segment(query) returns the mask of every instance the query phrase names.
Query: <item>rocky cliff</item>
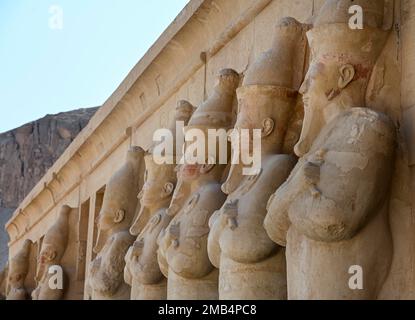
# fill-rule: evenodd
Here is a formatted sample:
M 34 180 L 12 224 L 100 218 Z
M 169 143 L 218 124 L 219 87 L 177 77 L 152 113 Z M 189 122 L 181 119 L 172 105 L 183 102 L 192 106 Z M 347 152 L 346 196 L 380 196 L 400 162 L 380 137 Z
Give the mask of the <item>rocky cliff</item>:
M 90 108 L 76 110 L 55 115 L 48 115 L 41 119 L 24 125 L 16 129 L 0 134 L 0 270 L 7 257 L 7 239 L 4 229 L 4 225 L 9 218 L 13 211 L 59 157 L 74 139 L 80 131 L 84 128 L 98 108 Z

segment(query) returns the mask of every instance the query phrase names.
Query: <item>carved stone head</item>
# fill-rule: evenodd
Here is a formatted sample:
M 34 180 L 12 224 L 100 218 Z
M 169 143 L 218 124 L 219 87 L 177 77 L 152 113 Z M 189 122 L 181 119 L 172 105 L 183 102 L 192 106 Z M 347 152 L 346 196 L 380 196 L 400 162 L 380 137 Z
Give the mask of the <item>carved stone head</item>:
M 68 236 L 69 228 L 68 221 L 69 215 L 72 209 L 68 206 L 64 205 L 61 209 L 59 213 L 57 221 L 54 224 L 47 232 L 43 241 L 41 251 L 38 258 L 38 262 L 36 280 L 40 281 L 43 275 L 49 271 L 44 269 L 51 265 L 59 264 L 65 252 L 67 246 L 68 240 Z
M 299 82 L 295 76 L 303 68 L 304 56 L 297 52 L 301 42 L 305 43 L 303 25 L 293 18 L 287 17 L 279 21 L 274 30 L 274 38 L 272 47 L 260 56 L 247 70 L 242 87 L 237 89 L 238 107 L 237 120 L 234 128 L 238 133 L 237 137 L 241 140 L 236 142 L 240 148 L 241 155 L 253 155 L 255 148 L 262 148 L 256 152 L 277 153 L 281 152 L 290 118 L 293 113 L 299 86 Z M 224 193 L 229 194 L 233 192 L 239 184 L 242 177 L 241 161 L 237 161 L 238 165 L 233 163 L 226 181 L 222 187 Z M 254 137 L 253 130 L 261 130 L 261 143 L 254 143 Z M 249 143 L 245 143 L 247 137 L 243 135 L 249 132 Z M 233 158 L 239 155 L 232 150 Z M 229 138 L 234 138 L 235 130 Z
M 313 29 L 309 31 L 307 35 L 312 54 L 309 69 L 300 91 L 303 95 L 305 113 L 302 133 L 299 141 L 295 148 L 296 155 L 301 156 L 308 152 L 312 143 L 324 126 L 340 113 L 354 107 L 365 107 L 365 95 L 373 68 L 384 46 L 387 32 L 382 29 L 383 24 L 384 0 L 327 0 L 315 19 Z M 364 29 L 350 29 L 349 22 L 351 16 L 348 9 L 353 5 L 360 5 L 363 10 Z
M 29 270 L 29 261 L 30 253 L 32 245 L 32 241 L 27 239 L 24 242 L 22 247 L 18 253 L 11 259 L 9 263 L 8 282 L 7 284 L 9 288 L 19 288 L 24 286 L 24 282 L 27 274 Z
M 293 111 L 298 88 L 294 83 L 294 75 L 303 65 L 297 65 L 296 54 L 297 43 L 300 42 L 303 34 L 303 25 L 293 18 L 287 17 L 278 22 L 275 31 L 273 44 L 272 48 L 260 56 L 259 58 L 248 70 L 242 87 L 237 90 L 238 102 L 238 114 L 235 129 L 260 129 L 262 133 L 262 138 L 263 142 L 270 139 L 272 144 L 279 150 L 281 150 L 289 120 Z M 241 150 L 241 152 L 249 152 L 249 150 Z M 252 139 L 252 132 L 250 136 Z
M 187 125 L 190 119 L 196 108 L 189 102 L 185 100 L 179 100 L 176 107 L 175 114 L 175 121 L 182 121 Z
M 149 207 L 155 204 L 162 202 L 171 197 L 176 183 L 176 174 L 174 169 L 176 165 L 172 164 L 166 164 L 160 165 L 154 162 L 153 155 L 151 154 L 147 154 L 144 158 L 146 167 L 143 189 L 140 193 L 141 205 Z
M 141 203 L 140 210 L 130 229 L 130 233 L 133 235 L 138 235 L 147 223 L 152 214 L 151 209 L 153 207 L 162 205 L 163 203 L 168 206 L 176 185 L 176 179 L 175 164 L 158 164 L 155 162 L 151 153 L 147 153 L 144 158 L 146 168 L 144 176 L 144 182 L 143 187 L 139 194 L 139 199 Z
M 128 229 L 132 221 L 137 203 L 137 195 L 139 191 L 142 179 L 142 174 L 144 170 L 144 150 L 139 147 L 132 147 L 128 152 L 126 162 L 111 178 L 107 186 L 104 196 L 103 205 L 98 218 L 97 224 L 100 231 L 107 231 L 114 228 L 123 229 Z
M 223 129 L 226 136 L 226 131 L 232 126 L 232 112 L 235 95 L 235 91 L 239 84 L 239 74 L 235 71 L 231 69 L 222 69 L 219 74 L 216 85 L 212 93 L 209 97 L 194 113 L 185 129 L 186 134 L 193 129 L 197 129 L 203 133 L 203 139 L 196 139 L 197 150 L 203 152 L 204 158 L 203 163 L 198 162 L 194 164 L 185 163 L 181 169 L 181 178 L 185 181 L 193 181 L 206 174 L 216 175 L 220 175 L 223 170 L 223 166 L 215 164 L 219 164 L 219 143 L 216 144 L 216 154 L 209 154 L 208 142 L 209 140 L 209 129 Z M 190 143 L 186 143 L 185 150 L 185 154 L 190 150 L 189 144 L 195 146 L 194 142 Z M 227 144 L 224 148 L 228 148 Z
M 173 159 L 173 163 L 169 164 L 156 161 L 156 156 L 153 151 L 157 144 L 152 146 L 144 157 L 145 165 L 145 172 L 142 191 L 141 189 L 138 197 L 140 200 L 140 210 L 130 229 L 131 235 L 138 235 L 147 223 L 152 213 L 151 210 L 152 207 L 158 207 L 163 204 L 168 206 L 176 186 L 177 180 L 176 166 L 175 162 L 176 158 L 176 149 L 180 145 L 175 141 L 176 131 L 176 123 L 180 121 L 187 125 L 195 109 L 192 104 L 185 100 L 180 100 L 177 104 L 175 115 L 170 129 L 173 134 L 173 154 L 171 155 Z

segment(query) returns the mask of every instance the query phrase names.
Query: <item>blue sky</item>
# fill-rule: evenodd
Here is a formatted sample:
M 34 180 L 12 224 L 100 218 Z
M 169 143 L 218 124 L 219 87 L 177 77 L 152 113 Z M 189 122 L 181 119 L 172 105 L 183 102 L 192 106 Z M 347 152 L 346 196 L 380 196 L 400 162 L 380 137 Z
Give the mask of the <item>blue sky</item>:
M 103 104 L 133 67 L 188 2 L 187 0 L 11 0 L 0 0 L 0 132 L 4 132 L 46 115 L 79 108 L 97 106 Z M 57 29 L 52 26 L 58 26 L 62 20 L 62 29 Z M 59 19 L 61 11 L 63 20 Z

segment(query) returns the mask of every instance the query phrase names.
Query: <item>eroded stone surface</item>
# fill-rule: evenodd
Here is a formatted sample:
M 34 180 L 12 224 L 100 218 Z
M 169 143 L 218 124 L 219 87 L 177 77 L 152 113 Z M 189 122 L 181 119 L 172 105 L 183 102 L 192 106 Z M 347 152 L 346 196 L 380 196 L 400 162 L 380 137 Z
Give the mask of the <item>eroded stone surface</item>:
M 165 298 L 182 299 L 285 298 L 287 282 L 289 299 L 342 299 L 413 298 L 415 279 L 412 270 L 415 258 L 413 204 L 414 177 L 411 154 L 411 93 L 413 9 L 408 1 L 395 2 L 396 33 L 388 32 L 391 20 L 383 6 L 394 1 L 351 0 L 257 1 L 254 5 L 243 1 L 236 7 L 226 0 L 206 1 L 169 44 L 154 60 L 140 77 L 128 76 L 132 88 L 123 85 L 107 106 L 106 111 L 84 136 L 86 143 L 62 171 L 82 177 L 78 188 L 68 191 L 76 183 L 63 181 L 54 188 L 64 195 L 61 202 L 73 205 L 88 204 L 90 223 L 101 208 L 118 220 L 120 205 L 110 206 L 108 199 L 116 196 L 110 178 L 129 145 L 138 144 L 149 148 L 154 130 L 166 125 L 173 117 L 177 99 L 187 99 L 200 106 L 187 128 L 231 128 L 238 114 L 237 127 L 256 125 L 263 128 L 264 153 L 261 173 L 251 177 L 241 177 L 240 168 L 234 166 L 221 189 L 229 169 L 207 166 L 178 167 L 176 185 L 169 208 L 160 201 L 163 211 L 137 206 L 135 212 L 140 213 L 137 223 L 108 228 L 114 238 L 101 231 L 97 247 L 98 256 L 88 266 L 91 275 L 87 280 L 86 297 L 97 299 L 129 299 L 129 288 L 121 279 L 132 285 L 131 299 Z M 305 68 L 291 72 L 290 63 L 278 63 L 278 43 L 273 41 L 275 18 L 290 15 L 302 22 L 314 21 L 313 29 L 308 34 L 311 51 L 299 47 L 294 50 L 295 56 L 304 56 Z M 17 214 L 9 228 L 13 255 L 17 254 L 25 238 L 40 239 L 49 228 L 46 209 L 55 205 L 44 194 L 27 202 L 27 215 Z M 243 77 L 242 87 L 238 89 L 238 113 L 235 98 L 236 74 L 228 70 L 222 73 L 221 81 L 235 82 L 232 91 L 213 89 L 213 74 L 225 67 L 235 68 Z M 347 24 L 350 5 L 363 5 L 365 30 L 350 30 Z M 361 266 L 363 271 L 363 290 L 351 290 L 351 266 Z M 288 97 L 307 72 L 302 89 L 305 107 Z M 404 105 L 400 106 L 400 65 L 405 68 Z M 87 248 L 92 248 L 95 229 L 89 223 Z M 290 174 L 296 160 L 289 156 L 299 137 L 295 150 L 300 159 Z M 291 120 L 281 111 L 292 108 L 293 113 Z M 46 217 L 35 222 L 28 219 L 42 214 Z M 170 227 L 165 227 L 163 216 L 171 218 Z M 104 188 L 107 199 L 103 205 L 100 199 Z M 138 236 L 134 245 L 128 229 Z M 258 58 L 270 45 L 277 50 L 266 52 Z M 167 174 L 160 186 L 167 187 Z M 83 251 L 73 257 L 83 260 Z M 287 35 L 295 38 L 295 27 Z M 397 129 L 403 124 L 405 136 Z M 285 27 L 289 27 L 291 19 L 285 19 Z M 208 50 L 200 55 L 201 47 Z M 399 25 L 401 13 L 404 24 Z M 309 19 L 315 11 L 317 17 Z
M 47 232 L 43 241 L 39 256 L 38 258 L 36 280 L 38 284 L 34 291 L 31 294 L 33 300 L 60 300 L 63 296 L 65 287 L 61 289 L 57 288 L 51 288 L 49 284 L 51 277 L 55 276 L 55 273 L 49 271 L 51 267 L 58 266 L 64 270 L 65 266 L 60 263 L 64 255 L 68 242 L 69 224 L 68 226 L 69 215 L 72 209 L 67 206 L 63 206 L 58 216 L 57 220 Z M 65 277 L 64 272 L 61 276 Z
M 166 229 L 171 221 L 172 215 L 167 213 L 177 181 L 176 164 L 159 164 L 155 162 L 154 145 L 145 156 L 145 160 L 146 170 L 144 184 L 139 196 L 141 205 L 141 209 L 132 225 L 130 229 L 130 233 L 137 236 L 137 239 L 129 249 L 125 258 L 126 264 L 124 272 L 125 281 L 131 286 L 131 300 L 163 300 L 167 298 L 167 279 L 160 268 L 157 257 L 158 253 L 158 239 L 164 234 Z M 179 101 L 173 123 L 171 126 L 171 131 L 175 137 L 176 131 L 176 121 L 182 121 L 186 126 L 195 108 L 188 101 Z M 177 148 L 177 143 L 174 143 L 172 158 L 176 160 L 175 152 Z
M 313 29 L 307 33 L 313 55 L 307 75 L 300 91 L 303 95 L 305 106 L 304 124 L 300 140 L 295 149 L 297 155 L 301 158 L 288 179 L 276 192 L 270 201 L 268 213 L 264 223 L 270 237 L 277 243 L 286 246 L 287 272 L 289 299 L 376 299 L 388 274 L 392 259 L 392 241 L 389 222 L 388 201 L 390 185 L 394 166 L 396 142 L 396 127 L 388 116 L 365 107 L 365 94 L 372 70 L 383 48 L 387 33 L 382 28 L 383 19 L 378 19 L 384 11 L 384 1 L 353 1 L 357 5 L 361 4 L 367 19 L 371 24 L 362 30 L 351 30 L 348 25 L 349 20 L 342 10 L 350 1 L 328 0 L 317 16 Z M 351 277 L 349 270 L 356 265 L 363 271 L 364 287 L 354 290 L 349 281 Z
M 90 298 L 94 300 L 124 300 L 130 298 L 130 287 L 125 283 L 123 274 L 125 266 L 124 258 L 128 249 L 132 244 L 134 240 L 133 236 L 128 232 L 131 225 L 137 205 L 137 196 L 142 187 L 143 183 L 145 167 L 144 162 L 144 151 L 138 147 L 134 147 L 129 150 L 125 164 L 114 174 L 109 182 L 104 196 L 103 205 L 97 221 L 99 234 L 97 240 L 94 250 L 97 255 L 90 265 L 89 276 L 87 280 L 87 286 L 90 293 Z
M 90 108 L 65 112 L 55 115 L 49 115 L 43 118 L 24 125 L 16 129 L 0 134 L 0 267 L 4 266 L 8 256 L 7 243 L 9 240 L 4 228 L 5 224 L 10 218 L 13 211 L 53 164 L 61 155 L 69 145 L 86 125 L 90 119 L 96 112 L 97 108 Z
M 25 240 L 22 247 L 18 253 L 11 259 L 9 263 L 9 267 L 7 276 L 6 291 L 6 296 L 7 300 L 25 300 L 29 298 L 29 294 L 25 286 L 25 280 L 29 270 L 29 264 L 30 252 L 32 244 L 31 240 Z
M 168 299 L 218 299 L 218 271 L 209 260 L 207 249 L 207 242 L 209 231 L 208 221 L 212 214 L 221 207 L 225 199 L 225 194 L 221 191 L 220 183 L 225 165 L 216 164 L 202 164 L 198 163 L 193 165 L 189 164 L 184 164 L 180 172 L 179 179 L 190 184 L 189 192 L 184 198 L 183 206 L 176 213 L 160 242 L 159 253 L 159 263 L 168 273 L 167 295 Z M 239 76 L 234 70 L 226 69 L 219 73 L 217 85 L 211 95 L 193 114 L 186 129 L 198 128 L 204 131 L 207 139 L 208 129 L 229 129 L 232 121 L 232 109 L 235 95 L 235 91 L 239 81 Z M 206 150 L 205 160 L 215 156 Z M 216 154 L 215 163 L 219 163 L 219 154 Z
M 285 253 L 283 248 L 273 243 L 262 226 L 266 212 L 266 203 L 271 195 L 287 178 L 296 161 L 294 156 L 283 154 L 283 145 L 290 120 L 294 113 L 297 92 L 294 88 L 293 78 L 296 69 L 302 69 L 304 58 L 298 62 L 295 58 L 295 49 L 303 37 L 303 26 L 292 17 L 280 20 L 275 29 L 274 42 L 272 48 L 263 54 L 248 70 L 241 88 L 237 89 L 238 103 L 238 112 L 235 130 L 254 129 L 261 129 L 261 142 L 252 148 L 261 148 L 261 169 L 257 174 L 241 176 L 241 164 L 232 165 L 229 176 L 222 189 L 228 196 L 224 206 L 210 218 L 210 230 L 208 246 L 210 260 L 219 270 L 219 297 L 224 300 L 235 299 L 249 300 L 256 299 L 286 299 L 287 293 L 286 286 Z M 243 149 L 240 151 L 252 155 L 252 150 Z

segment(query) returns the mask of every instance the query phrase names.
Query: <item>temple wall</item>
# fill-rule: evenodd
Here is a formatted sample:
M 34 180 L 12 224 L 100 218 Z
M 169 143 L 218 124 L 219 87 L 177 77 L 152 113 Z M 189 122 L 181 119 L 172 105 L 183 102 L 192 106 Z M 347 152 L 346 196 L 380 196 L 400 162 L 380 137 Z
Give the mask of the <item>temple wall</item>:
M 393 299 L 415 299 L 415 275 L 414 271 L 415 255 L 415 200 L 414 196 L 415 192 L 415 91 L 415 44 L 413 40 L 413 36 L 415 29 L 415 2 L 411 0 L 401 0 L 400 32 L 400 49 L 399 54 L 401 65 L 401 112 L 400 116 L 401 130 L 401 143 L 397 157 L 395 178 L 390 206 L 391 210 L 390 220 L 394 243 L 394 257 L 389 278 L 386 282 L 382 298 Z
M 154 130 L 161 127 L 166 127 L 173 117 L 175 107 L 178 100 L 185 99 L 196 105 L 200 104 L 213 88 L 215 75 L 222 68 L 233 68 L 242 74 L 254 59 L 269 46 L 272 36 L 271 31 L 277 19 L 289 15 L 303 22 L 307 20 L 323 1 L 262 0 L 254 2 L 248 0 L 198 1 L 204 3 L 138 78 L 131 84 L 123 83 L 109 99 L 81 134 L 85 140 L 70 157 L 67 152 L 57 161 L 62 167 L 58 173 L 55 165 L 16 211 L 7 228 L 12 238 L 10 245 L 11 256 L 19 248 L 23 239 L 27 237 L 35 240 L 42 236 L 46 227 L 51 224 L 60 206 L 64 204 L 77 208 L 103 187 L 113 172 L 122 164 L 126 151 L 131 144 L 148 148 L 151 143 Z M 112 110 L 106 110 L 106 106 L 118 98 L 120 100 Z M 130 85 L 123 96 L 119 97 L 122 87 Z M 201 57 L 202 51 L 207 53 L 206 64 Z
M 212 90 L 216 73 L 223 68 L 232 68 L 242 74 L 261 52 L 268 48 L 271 40 L 273 27 L 278 18 L 291 16 L 302 22 L 306 22 L 325 0 L 193 0 L 187 9 L 172 25 L 144 58 L 137 65 L 126 79 L 93 118 L 80 135 L 23 202 L 7 225 L 7 230 L 11 239 L 9 244 L 11 257 L 17 252 L 27 237 L 38 244 L 49 227 L 54 221 L 61 206 L 66 204 L 75 209 L 77 218 L 74 222 L 78 231 L 74 236 L 77 246 L 71 254 L 81 255 L 84 262 L 76 264 L 74 274 L 78 274 L 77 279 L 82 283 L 86 266 L 93 258 L 92 248 L 96 233 L 94 221 L 100 207 L 105 186 L 110 177 L 123 163 L 129 146 L 137 145 L 146 149 L 151 145 L 154 129 L 167 127 L 173 118 L 177 101 L 184 99 L 195 105 L 200 104 Z M 396 207 L 396 218 L 391 218 L 392 229 L 401 236 L 393 240 L 400 258 L 395 259 L 392 275 L 386 285 L 384 298 L 407 297 L 415 298 L 415 279 L 414 275 L 415 239 L 414 199 L 415 187 L 415 43 L 412 38 L 415 31 L 415 0 L 402 0 L 402 8 L 397 0 L 395 15 L 398 21 L 402 14 L 402 22 L 399 32 L 396 32 L 386 55 L 393 58 L 396 67 L 402 65 L 401 103 L 397 102 L 398 114 L 402 105 L 403 146 L 398 173 L 407 189 L 394 188 L 396 197 L 390 202 Z M 72 298 L 80 296 L 79 289 Z M 139 37 L 139 30 L 135 42 Z

